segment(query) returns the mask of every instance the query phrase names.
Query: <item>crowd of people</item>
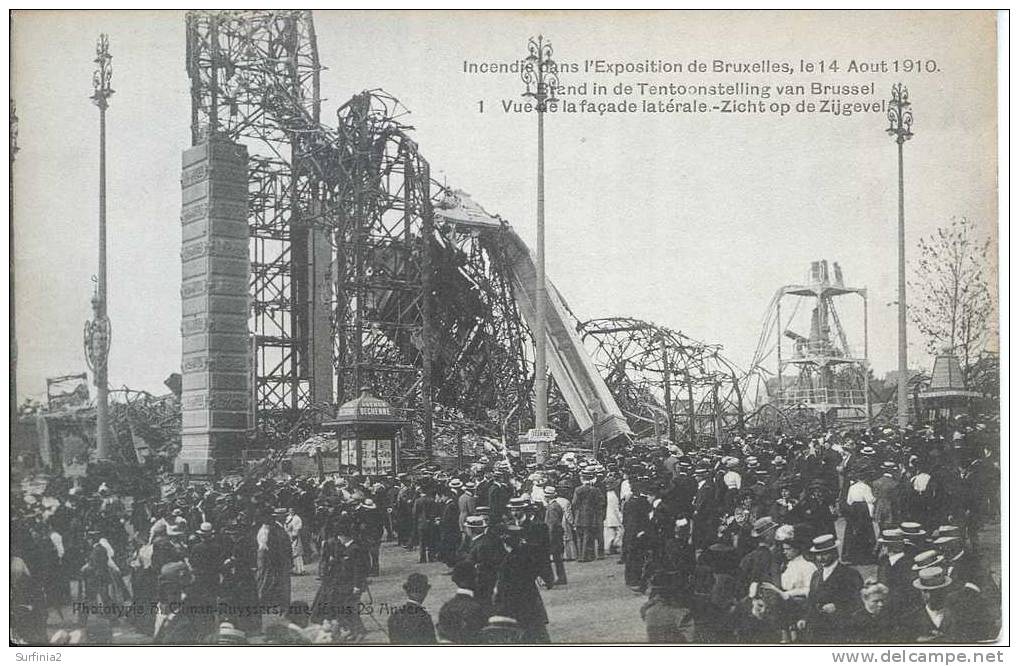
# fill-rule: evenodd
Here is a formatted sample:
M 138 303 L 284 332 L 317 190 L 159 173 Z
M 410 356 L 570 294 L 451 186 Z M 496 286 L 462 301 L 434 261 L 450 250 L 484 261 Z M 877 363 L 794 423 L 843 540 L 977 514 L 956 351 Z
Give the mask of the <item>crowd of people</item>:
M 444 470 L 432 465 L 388 477 L 237 477 L 178 488 L 157 498 L 123 497 L 108 483 L 74 485 L 57 478 L 41 493 L 12 496 L 11 624 L 14 637 L 25 644 L 110 643 L 118 625 L 159 644 L 361 642 L 383 630 L 391 643 L 538 643 L 551 641 L 542 592 L 568 585 L 568 570 L 598 559 L 613 558 L 631 595 L 648 595 L 640 611 L 650 642 L 744 643 L 965 642 L 993 639 L 1000 629 L 1000 592 L 986 564 L 980 536 L 999 508 L 998 432 L 995 420 L 956 419 L 944 429 L 884 426 L 866 430 L 819 430 L 807 436 L 744 434 L 715 447 L 625 445 L 551 457 L 539 464 L 506 455 L 481 457 L 463 469 Z M 400 606 L 372 597 L 371 581 L 386 569 L 381 546 L 387 541 L 417 554 L 419 563 L 443 562 L 457 589 L 433 617 L 423 604 L 432 586 L 424 573 L 411 573 L 403 585 L 407 598 Z M 292 576 L 318 576 L 314 599 L 294 600 Z

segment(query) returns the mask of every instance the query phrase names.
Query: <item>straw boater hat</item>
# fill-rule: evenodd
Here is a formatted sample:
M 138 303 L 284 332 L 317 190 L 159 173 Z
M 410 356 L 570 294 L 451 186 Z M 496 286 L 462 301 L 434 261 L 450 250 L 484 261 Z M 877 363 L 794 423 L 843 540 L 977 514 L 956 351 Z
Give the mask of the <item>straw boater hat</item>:
M 365 498 L 361 503 L 361 507 L 368 509 L 372 509 L 376 508 L 375 502 L 370 498 Z
M 814 538 L 809 552 L 816 553 L 826 552 L 837 549 L 837 540 L 835 535 L 831 534 L 826 534 Z
M 507 503 L 507 509 L 511 510 L 523 510 L 527 508 L 529 504 L 529 498 L 523 497 L 516 497 L 510 499 Z
M 912 522 L 902 522 L 899 527 L 902 531 L 905 538 L 910 539 L 924 538 L 927 534 L 920 523 Z
M 961 538 L 962 534 L 961 528 L 953 525 L 942 525 L 935 530 L 932 536 L 935 538 L 946 537 L 952 537 Z
M 926 590 L 933 590 L 946 588 L 952 584 L 952 578 L 948 576 L 943 568 L 935 566 L 921 569 L 916 580 L 913 581 L 913 586 L 921 591 Z
M 461 488 L 465 485 L 460 479 L 455 478 L 450 480 L 448 485 L 450 489 L 456 490 Z
M 903 534 L 902 529 L 894 528 L 890 529 L 882 530 L 881 534 L 877 541 L 878 543 L 893 544 L 903 544 Z
M 944 559 L 941 554 L 934 550 L 928 550 L 918 554 L 914 558 L 914 563 L 912 567 L 912 571 L 921 571 L 932 567 L 936 567 L 944 561 Z
M 551 486 L 546 486 L 543 490 L 545 498 L 554 498 L 557 494 L 555 487 Z
M 214 531 L 211 523 L 207 522 L 202 522 L 197 532 L 202 535 L 212 535 Z
M 470 515 L 465 520 L 464 525 L 468 528 L 485 528 L 489 525 L 487 517 L 483 515 Z

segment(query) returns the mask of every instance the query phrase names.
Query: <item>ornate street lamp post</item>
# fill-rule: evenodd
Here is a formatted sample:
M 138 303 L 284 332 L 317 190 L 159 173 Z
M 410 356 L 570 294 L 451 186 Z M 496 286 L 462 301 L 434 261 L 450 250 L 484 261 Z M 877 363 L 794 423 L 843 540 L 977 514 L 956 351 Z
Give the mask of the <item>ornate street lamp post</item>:
M 544 115 L 550 102 L 555 102 L 554 90 L 558 83 L 557 69 L 552 58 L 553 52 L 551 44 L 540 35 L 536 38 L 529 38 L 527 64 L 522 73 L 522 79 L 526 87 L 523 96 L 535 99 L 538 123 L 537 218 L 535 313 L 534 339 L 535 343 L 535 428 L 542 429 L 547 428 L 547 409 L 548 401 L 545 311 L 547 300 L 545 271 L 544 188 Z
M 902 83 L 893 84 L 888 117 L 890 125 L 886 132 L 896 140 L 898 151 L 898 367 L 899 373 L 897 400 L 898 423 L 902 426 L 908 424 L 908 387 L 909 383 L 907 353 L 906 312 L 905 243 L 903 165 L 903 144 L 913 136 L 912 127 L 913 117 L 908 96 L 908 90 Z
M 97 389 L 97 460 L 110 460 L 110 455 L 107 372 L 111 330 L 107 310 L 106 208 L 106 113 L 109 98 L 114 92 L 111 87 L 112 67 L 107 34 L 101 34 L 97 42 L 95 62 L 97 66 L 93 76 L 94 91 L 91 98 L 100 110 L 100 162 L 99 185 L 99 261 L 96 293 L 92 299 L 93 319 L 85 325 L 85 349 L 87 363 L 92 371 Z

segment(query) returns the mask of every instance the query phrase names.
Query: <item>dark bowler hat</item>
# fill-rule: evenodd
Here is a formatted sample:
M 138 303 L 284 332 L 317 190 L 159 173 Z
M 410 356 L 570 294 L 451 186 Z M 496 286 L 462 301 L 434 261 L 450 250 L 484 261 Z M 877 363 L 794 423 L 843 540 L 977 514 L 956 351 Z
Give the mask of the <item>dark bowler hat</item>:
M 913 585 L 916 589 L 923 590 L 934 590 L 948 587 L 952 582 L 952 578 L 948 576 L 943 568 L 937 566 L 921 569 L 917 579 L 913 581 Z
M 837 549 L 837 540 L 835 535 L 831 534 L 826 534 L 814 538 L 809 552 L 816 553 L 829 551 Z

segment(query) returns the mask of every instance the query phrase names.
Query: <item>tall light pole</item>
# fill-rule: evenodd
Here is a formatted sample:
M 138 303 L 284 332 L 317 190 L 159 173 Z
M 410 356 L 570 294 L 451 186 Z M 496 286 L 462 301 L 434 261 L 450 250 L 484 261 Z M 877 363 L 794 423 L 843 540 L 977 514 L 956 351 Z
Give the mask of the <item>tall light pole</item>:
M 536 38 L 530 38 L 528 44 L 527 66 L 522 70 L 522 79 L 526 87 L 524 96 L 535 99 L 538 122 L 537 212 L 536 272 L 534 341 L 535 345 L 535 428 L 542 429 L 547 427 L 547 410 L 548 402 L 545 311 L 547 301 L 545 269 L 544 188 L 544 116 L 549 102 L 555 102 L 554 90 L 558 83 L 557 69 L 552 59 L 553 51 L 550 43 L 540 35 Z
M 912 127 L 913 117 L 908 96 L 908 90 L 902 83 L 892 85 L 892 94 L 888 113 L 889 125 L 887 131 L 897 143 L 898 155 L 898 348 L 898 366 L 899 374 L 897 400 L 898 421 L 900 426 L 905 426 L 908 422 L 908 376 L 906 314 L 905 239 L 903 166 L 903 144 L 913 136 Z
M 108 37 L 104 32 L 97 41 L 95 62 L 97 66 L 93 76 L 94 91 L 91 98 L 98 107 L 100 112 L 99 206 L 99 260 L 96 293 L 92 299 L 93 319 L 85 325 L 85 343 L 86 359 L 93 374 L 97 392 L 96 430 L 98 460 L 110 460 L 110 453 L 107 372 L 111 330 L 107 310 L 106 206 L 106 113 L 109 98 L 114 92 L 111 87 L 112 69 Z

